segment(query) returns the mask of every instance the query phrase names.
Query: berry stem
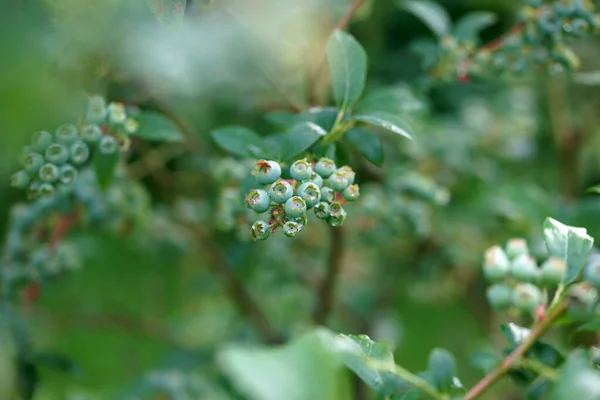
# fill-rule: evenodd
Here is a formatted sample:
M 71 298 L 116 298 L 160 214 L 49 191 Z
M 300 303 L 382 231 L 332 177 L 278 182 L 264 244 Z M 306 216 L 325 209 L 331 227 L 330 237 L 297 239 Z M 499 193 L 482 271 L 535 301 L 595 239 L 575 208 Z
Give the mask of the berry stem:
M 486 390 L 509 370 L 546 331 L 558 317 L 560 317 L 566 310 L 566 304 L 560 303 L 551 309 L 543 320 L 539 323 L 533 326 L 528 336 L 488 374 L 470 389 L 465 396 L 465 400 L 471 400 L 476 398 L 483 394 Z
M 318 288 L 316 307 L 313 314 L 313 319 L 316 324 L 324 324 L 327 317 L 333 306 L 333 300 L 336 282 L 342 266 L 343 258 L 344 227 L 330 227 L 330 234 L 331 238 L 327 271 L 325 276 Z

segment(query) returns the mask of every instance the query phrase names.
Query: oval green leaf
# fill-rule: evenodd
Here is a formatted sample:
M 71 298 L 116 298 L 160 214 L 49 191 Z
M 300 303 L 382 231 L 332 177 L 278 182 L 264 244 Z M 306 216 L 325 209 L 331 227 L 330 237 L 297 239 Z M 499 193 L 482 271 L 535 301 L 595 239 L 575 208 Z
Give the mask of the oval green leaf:
M 441 36 L 449 34 L 451 25 L 451 20 L 446 10 L 438 4 L 432 1 L 426 0 L 407 0 L 400 2 L 401 8 L 413 14 L 417 17 L 433 31 L 436 35 Z
M 281 158 L 286 161 L 292 161 L 297 156 L 307 150 L 328 133 L 320 126 L 310 122 L 304 122 L 294 126 L 285 133 L 283 140 L 281 152 Z
M 475 11 L 464 15 L 455 23 L 453 30 L 453 35 L 459 39 L 470 40 L 475 39 L 480 32 L 493 24 L 497 21 L 497 17 L 494 13 L 485 11 Z
M 367 56 L 365 51 L 361 45 L 349 34 L 339 30 L 335 30 L 329 38 L 327 46 L 327 58 L 329 66 L 335 101 L 339 108 L 344 111 L 352 107 L 359 99 L 364 89 L 366 79 L 367 67 Z
M 368 161 L 380 167 L 383 163 L 383 147 L 380 138 L 375 134 L 367 129 L 360 127 L 354 127 L 345 134 L 345 137 Z
M 179 129 L 174 122 L 163 114 L 153 111 L 144 111 L 137 116 L 139 123 L 139 127 L 135 135 L 140 137 L 149 141 L 166 142 L 179 142 L 183 141 L 183 136 Z
M 373 126 L 382 128 L 405 137 L 411 140 L 414 140 L 412 130 L 409 125 L 394 115 L 381 112 L 375 113 L 353 116 L 352 118 L 357 121 L 366 123 Z
M 435 348 L 430 353 L 429 357 L 428 368 L 432 382 L 435 384 L 438 389 L 444 392 L 448 392 L 452 388 L 455 375 L 456 375 L 456 364 L 453 355 L 445 349 Z
M 103 154 L 97 151 L 94 155 L 93 160 L 93 164 L 98 183 L 102 190 L 104 190 L 109 186 L 112 181 L 116 167 L 119 161 L 119 153 L 118 151 L 112 154 Z
M 264 156 L 265 150 L 264 152 L 265 145 L 261 137 L 253 131 L 247 128 L 240 126 L 227 126 L 212 131 L 211 135 L 214 141 L 218 146 L 232 154 L 244 157 L 250 157 L 261 158 Z

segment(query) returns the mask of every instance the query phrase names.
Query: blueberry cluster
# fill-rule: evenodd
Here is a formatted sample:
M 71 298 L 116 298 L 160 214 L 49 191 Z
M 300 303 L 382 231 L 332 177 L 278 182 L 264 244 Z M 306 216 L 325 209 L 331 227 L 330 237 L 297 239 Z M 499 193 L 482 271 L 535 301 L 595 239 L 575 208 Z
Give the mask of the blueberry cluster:
M 115 154 L 121 149 L 126 149 L 129 144 L 129 134 L 134 133 L 137 129 L 138 124 L 133 118 L 128 118 L 123 104 L 117 103 L 111 103 L 107 105 L 105 100 L 97 95 L 90 98 L 84 123 L 78 126 L 74 124 L 67 123 L 60 126 L 53 133 L 46 131 L 36 132 L 33 136 L 30 145 L 25 147 L 20 160 L 22 168 L 11 177 L 11 185 L 18 188 L 25 189 L 30 199 L 41 197 L 52 197 L 56 191 L 70 191 L 79 174 L 80 169 L 89 163 L 95 151 L 106 155 Z
M 520 238 L 508 240 L 505 250 L 499 246 L 493 246 L 486 251 L 484 259 L 483 270 L 485 277 L 491 284 L 487 290 L 487 297 L 492 307 L 499 310 L 512 309 L 524 312 L 533 313 L 538 306 L 547 304 L 547 290 L 555 288 L 562 284 L 567 270 L 567 264 L 563 259 L 552 256 L 539 265 L 530 254 L 526 241 Z M 600 264 L 589 264 L 586 268 L 586 276 L 596 276 L 596 282 L 592 279 L 588 282 L 580 282 L 571 286 L 568 294 L 570 298 L 569 307 L 572 314 L 594 312 L 598 301 L 597 291 L 592 285 L 600 286 Z
M 357 200 L 359 196 L 359 186 L 354 184 L 355 172 L 348 166 L 337 168 L 333 160 L 326 158 L 322 158 L 312 164 L 306 158 L 295 161 L 290 167 L 289 172 L 292 179 L 286 180 L 281 178 L 282 172 L 281 166 L 276 161 L 261 160 L 257 162 L 253 172 L 259 184 L 265 185 L 264 189 L 253 189 L 245 196 L 245 204 L 258 214 L 269 212 L 270 218 L 267 222 L 263 220 L 256 221 L 252 226 L 250 232 L 251 238 L 255 240 L 263 240 L 268 238 L 277 228 L 281 227 L 284 234 L 289 237 L 294 237 L 303 229 L 307 222 L 307 211 L 313 209 L 316 217 L 325 221 L 332 226 L 341 226 L 347 216 L 343 204 Z

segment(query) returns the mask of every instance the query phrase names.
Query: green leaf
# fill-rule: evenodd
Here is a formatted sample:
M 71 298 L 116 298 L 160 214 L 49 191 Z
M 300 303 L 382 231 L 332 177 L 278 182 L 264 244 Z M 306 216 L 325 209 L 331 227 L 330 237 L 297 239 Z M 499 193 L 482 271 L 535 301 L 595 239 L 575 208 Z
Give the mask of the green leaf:
M 487 373 L 489 372 L 501 361 L 501 357 L 497 354 L 491 351 L 487 350 L 479 350 L 471 355 L 469 358 L 469 364 L 481 370 L 482 372 Z
M 329 38 L 327 46 L 327 58 L 329 66 L 335 101 L 338 106 L 341 110 L 345 111 L 352 107 L 359 99 L 364 89 L 366 79 L 367 67 L 367 55 L 363 48 L 351 35 L 339 30 L 335 30 Z
M 251 130 L 241 126 L 227 126 L 212 131 L 211 136 L 216 144 L 223 149 L 233 154 L 243 157 L 253 157 L 260 158 L 264 156 L 264 151 L 265 145 L 261 137 Z
M 366 123 L 376 127 L 379 127 L 407 138 L 414 141 L 412 130 L 409 125 L 394 115 L 381 112 L 375 113 L 361 115 L 356 115 L 352 117 L 354 120 Z
M 430 353 L 429 357 L 428 368 L 432 381 L 438 389 L 444 392 L 448 392 L 452 387 L 454 378 L 456 374 L 456 364 L 453 355 L 445 349 L 435 348 Z
M 296 116 L 295 114 L 288 111 L 283 111 L 279 110 L 281 111 L 276 111 L 266 114 L 265 118 L 267 121 L 280 128 L 286 128 L 290 126 L 295 122 Z
M 152 111 L 144 111 L 137 117 L 140 125 L 135 135 L 136 135 L 149 141 L 168 142 L 179 142 L 183 141 L 183 136 L 179 129 L 172 120 L 160 113 Z
M 596 185 L 587 189 L 587 192 L 594 193 L 600 193 L 600 185 Z
M 591 321 L 590 321 L 580 326 L 575 330 L 579 331 L 600 331 L 600 319 L 596 319 Z
M 319 140 L 319 139 L 327 134 L 325 130 L 316 124 L 309 122 L 305 122 L 296 125 L 287 131 L 283 139 L 281 158 L 286 161 L 290 161 L 300 154 L 307 150 Z
M 464 15 L 455 24 L 453 30 L 453 36 L 465 40 L 472 40 L 476 38 L 479 32 L 494 24 L 497 20 L 497 16 L 493 13 L 485 11 L 475 11 Z
M 581 350 L 576 350 L 570 354 L 568 358 L 561 368 L 561 372 L 558 380 L 555 384 L 549 399 L 580 399 L 591 400 L 600 398 L 600 372 L 591 365 L 589 358 L 585 351 Z
M 543 225 L 543 230 L 545 242 L 550 256 L 555 256 L 564 259 L 567 263 L 567 271 L 564 278 L 564 283 L 569 283 L 576 279 L 580 273 L 589 255 L 593 245 L 593 238 L 588 235 L 585 228 L 573 227 L 565 225 L 551 218 L 547 218 Z
M 364 157 L 369 161 L 378 166 L 382 166 L 384 154 L 381 140 L 377 135 L 370 131 L 361 127 L 355 127 L 346 132 L 345 137 L 351 144 L 355 146 Z
M 325 131 L 330 132 L 333 127 L 340 109 L 333 107 L 313 107 L 297 115 L 295 119 L 295 123 L 307 122 L 311 122 L 322 127 Z
M 119 161 L 119 153 L 118 151 L 112 154 L 104 154 L 97 152 L 94 154 L 93 161 L 94 168 L 99 186 L 104 190 L 109 186 L 112 181 L 116 167 Z
M 186 6 L 186 0 L 146 0 L 149 7 L 160 23 L 164 25 L 179 26 L 182 24 Z
M 451 25 L 450 17 L 445 9 L 435 2 L 427 0 L 404 0 L 399 4 L 402 8 L 418 17 L 424 23 L 438 36 L 443 36 L 449 34 Z
M 72 374 L 77 374 L 82 372 L 81 368 L 69 357 L 65 355 L 57 353 L 49 352 L 41 352 L 34 355 L 32 359 L 33 363 L 39 366 L 44 366 L 55 369 Z
M 380 112 L 386 112 L 395 115 L 400 115 L 406 113 L 414 113 L 424 109 L 424 105 L 423 101 L 419 99 L 409 87 L 401 85 L 390 87 L 384 87 L 369 91 L 360 101 L 356 106 L 354 110 L 354 114 L 368 114 Z

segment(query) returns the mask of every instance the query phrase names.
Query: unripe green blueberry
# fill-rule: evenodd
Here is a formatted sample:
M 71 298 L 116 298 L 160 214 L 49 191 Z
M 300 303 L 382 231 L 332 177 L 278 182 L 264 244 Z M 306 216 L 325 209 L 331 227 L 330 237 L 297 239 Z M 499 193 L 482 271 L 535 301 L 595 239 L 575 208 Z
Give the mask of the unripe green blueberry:
M 89 158 L 90 153 L 89 148 L 83 141 L 77 141 L 71 145 L 70 150 L 70 159 L 74 164 L 79 165 L 85 163 Z
M 51 197 L 53 196 L 55 192 L 55 188 L 53 184 L 48 182 L 43 182 L 39 187 L 39 195 L 43 197 Z
M 555 1 L 553 5 L 553 8 L 556 14 L 561 17 L 568 17 L 572 15 L 576 12 L 576 6 L 570 1 L 564 1 L 558 0 L 560 1 Z
M 310 164 L 306 158 L 295 161 L 290 167 L 290 174 L 292 178 L 297 181 L 302 181 L 310 179 L 312 172 L 312 168 Z
M 55 133 L 56 142 L 62 144 L 69 145 L 76 141 L 78 136 L 78 131 L 76 126 L 72 124 L 64 124 L 59 126 Z
M 506 253 L 510 259 L 514 259 L 521 255 L 529 254 L 528 246 L 526 240 L 522 238 L 514 238 L 509 240 L 508 241 L 506 247 Z
M 30 177 L 26 170 L 19 170 L 11 176 L 11 180 L 10 182 L 11 186 L 21 189 L 24 189 L 29 185 L 30 181 Z
M 250 237 L 254 240 L 266 240 L 271 234 L 271 230 L 269 224 L 264 221 L 260 220 L 253 223 L 250 230 Z
M 328 224 L 332 226 L 333 227 L 335 227 L 343 225 L 347 215 L 346 211 L 342 208 L 334 215 L 332 212 L 329 219 L 327 219 Z M 333 203 L 330 207 L 330 212 L 333 207 Z
M 334 161 L 328 158 L 322 158 L 317 161 L 314 169 L 316 173 L 320 175 L 323 178 L 327 178 L 331 176 L 335 172 L 337 168 Z
M 306 213 L 307 207 L 305 200 L 299 196 L 293 196 L 285 202 L 284 209 L 289 218 L 295 218 L 300 217 Z
M 297 235 L 301 230 L 300 225 L 295 221 L 287 221 L 283 226 L 282 230 L 286 237 L 293 237 Z
M 103 135 L 100 139 L 98 144 L 98 148 L 101 153 L 107 155 L 115 154 L 119 150 L 119 146 L 118 142 L 116 138 L 110 135 Z
M 49 145 L 53 143 L 53 138 L 51 133 L 46 131 L 38 131 L 33 134 L 31 147 L 34 152 L 43 153 Z
M 570 33 L 574 35 L 575 36 L 582 36 L 589 30 L 589 26 L 588 22 L 582 19 L 574 19 L 570 24 Z
M 590 258 L 585 266 L 584 273 L 584 279 L 591 283 L 596 289 L 600 290 L 600 259 L 596 257 L 590 257 Z
M 512 261 L 511 266 L 510 272 L 512 276 L 517 280 L 521 282 L 537 282 L 540 276 L 540 272 L 534 258 L 527 254 L 522 254 Z
M 538 25 L 541 31 L 545 34 L 549 36 L 557 33 L 561 28 L 561 24 L 558 20 L 553 14 L 547 11 L 542 13 L 538 19 Z
M 299 217 L 298 217 L 291 219 L 299 224 L 299 230 L 302 231 L 307 224 L 308 220 L 308 218 L 306 214 L 304 214 Z
M 258 161 L 253 172 L 259 184 L 272 184 L 280 178 L 281 174 L 281 167 L 276 161 L 266 160 L 263 159 Z
M 315 214 L 317 218 L 321 219 L 326 220 L 330 217 L 330 205 L 325 202 L 321 202 L 315 206 L 314 209 Z
M 566 271 L 567 267 L 566 263 L 563 259 L 553 256 L 551 256 L 542 264 L 541 269 L 540 280 L 542 284 L 549 286 L 557 286 L 563 281 Z
M 327 180 L 327 186 L 338 192 L 342 192 L 348 187 L 350 183 L 348 175 L 343 171 L 337 169 Z
M 271 185 L 268 193 L 272 200 L 277 203 L 282 204 L 286 202 L 290 198 L 293 196 L 294 190 L 292 186 L 286 181 L 279 179 Z
M 359 190 L 359 186 L 356 184 L 352 184 L 345 189 L 342 194 L 343 194 L 343 198 L 349 202 L 352 202 L 357 200 L 360 194 Z
M 90 124 L 88 125 L 84 125 L 81 129 L 80 133 L 80 137 L 84 142 L 89 144 L 93 144 L 97 143 L 102 136 L 102 132 L 99 126 L 94 124 Z
M 330 203 L 336 200 L 336 194 L 334 190 L 331 188 L 326 186 L 321 188 L 321 200 L 325 201 Z
M 115 102 L 109 104 L 107 109 L 108 111 L 108 115 L 109 123 L 115 125 L 119 125 L 125 123 L 127 117 L 126 114 L 124 105 L 120 103 L 113 103 Z
M 73 166 L 69 164 L 64 164 L 66 165 L 61 166 L 59 170 L 59 181 L 64 185 L 71 185 L 77 179 L 78 173 L 77 169 L 73 167 Z
M 56 143 L 51 145 L 47 148 L 45 153 L 45 157 L 47 161 L 55 164 L 63 164 L 67 161 L 69 157 L 69 153 L 67 147 L 61 144 Z
M 40 169 L 38 174 L 40 179 L 44 182 L 55 182 L 59 177 L 59 170 L 57 166 L 51 163 L 45 163 Z
M 28 199 L 33 199 L 39 196 L 39 190 L 42 183 L 42 182 L 37 179 L 33 179 L 35 180 L 32 180 L 27 189 L 26 191 Z
M 488 281 L 493 282 L 501 281 L 505 279 L 510 270 L 510 262 L 505 252 L 498 246 L 494 246 L 485 251 L 484 257 L 484 262 L 483 269 L 484 275 Z
M 116 137 L 119 146 L 119 150 L 125 152 L 130 150 L 131 144 L 131 139 L 129 136 L 122 134 L 118 133 Z
M 351 167 L 346 165 L 342 167 L 338 170 L 344 173 L 348 179 L 349 184 L 353 184 L 355 180 L 355 173 Z
M 504 283 L 497 283 L 492 285 L 487 289 L 486 294 L 488 301 L 493 308 L 499 310 L 503 310 L 509 308 L 511 304 L 512 300 L 513 291 L 512 287 Z
M 132 118 L 127 118 L 124 125 L 124 130 L 129 134 L 131 134 L 136 133 L 139 127 L 139 122 Z
M 519 283 L 514 287 L 511 300 L 512 306 L 517 309 L 524 312 L 533 312 L 537 306 L 541 303 L 542 299 L 542 293 L 538 287 L 530 283 Z
M 263 213 L 269 209 L 271 200 L 268 193 L 261 189 L 251 189 L 245 197 L 245 202 L 249 208 L 258 213 Z
M 31 174 L 37 174 L 40 168 L 44 163 L 44 158 L 41 154 L 35 153 L 29 153 L 25 159 L 24 162 L 24 167 L 27 172 Z
M 86 121 L 90 123 L 98 124 L 103 122 L 106 118 L 107 112 L 106 105 L 106 101 L 100 96 L 93 96 L 89 98 L 88 107 L 86 117 Z
M 296 194 L 306 201 L 307 208 L 313 207 L 318 204 L 321 198 L 321 192 L 319 188 L 315 183 L 311 182 L 304 182 L 296 189 Z
M 309 180 L 309 181 L 315 183 L 320 189 L 323 185 L 323 178 L 318 174 L 313 171 Z
M 598 293 L 597 291 L 590 282 L 581 282 L 572 286 L 567 296 L 567 306 L 569 315 L 573 318 L 579 320 L 584 320 L 592 317 L 595 313 L 598 302 Z

